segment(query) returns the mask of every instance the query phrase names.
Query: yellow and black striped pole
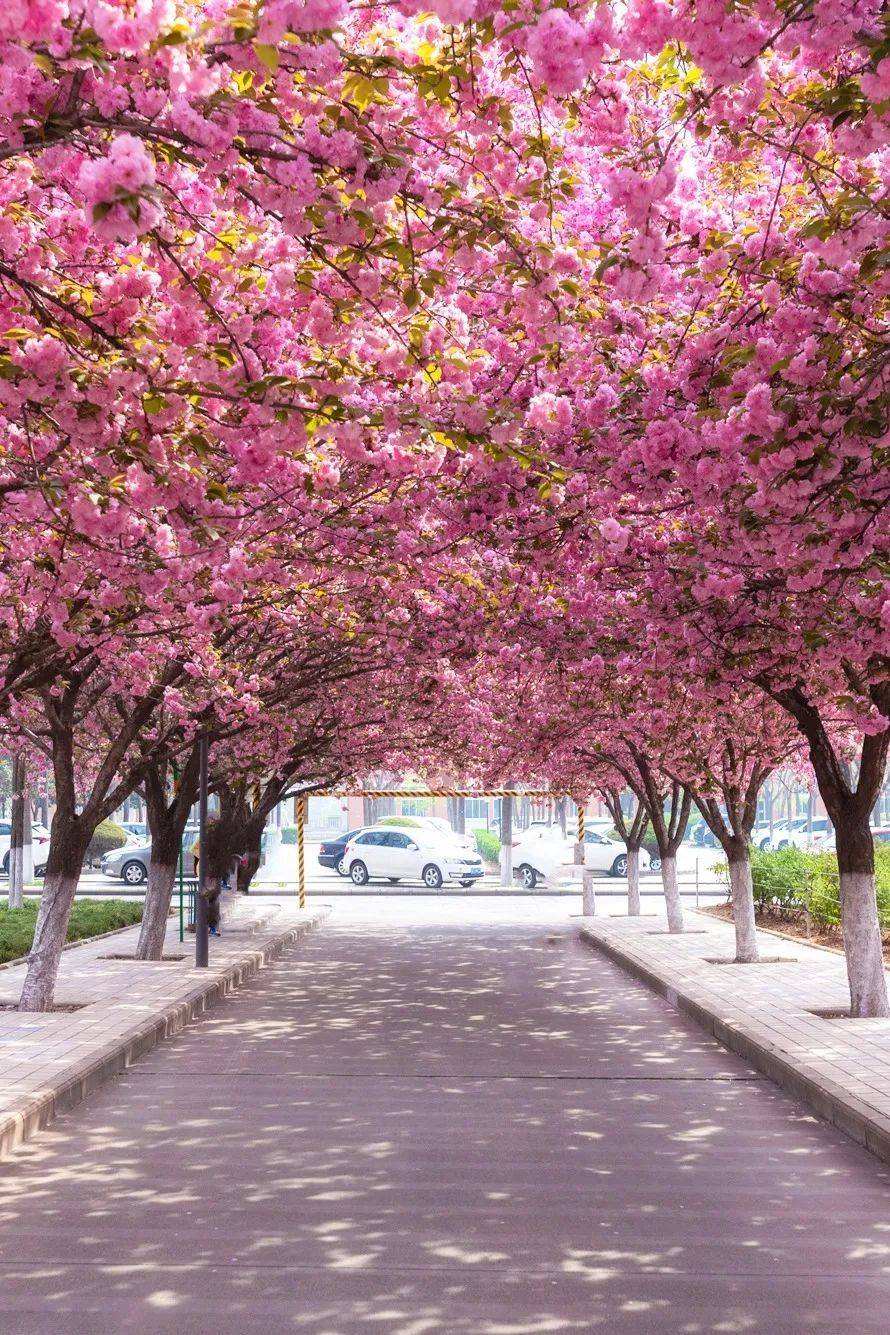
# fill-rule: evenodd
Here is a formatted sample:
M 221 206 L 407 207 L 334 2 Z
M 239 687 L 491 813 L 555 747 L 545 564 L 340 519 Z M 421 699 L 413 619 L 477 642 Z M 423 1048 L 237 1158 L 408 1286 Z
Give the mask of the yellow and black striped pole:
M 301 910 L 306 907 L 305 880 L 305 836 L 306 800 L 303 796 L 296 799 L 298 866 L 298 884 L 299 906 Z
M 577 805 L 577 840 L 574 852 L 574 864 L 582 867 L 585 863 L 585 811 L 584 806 L 579 803 Z

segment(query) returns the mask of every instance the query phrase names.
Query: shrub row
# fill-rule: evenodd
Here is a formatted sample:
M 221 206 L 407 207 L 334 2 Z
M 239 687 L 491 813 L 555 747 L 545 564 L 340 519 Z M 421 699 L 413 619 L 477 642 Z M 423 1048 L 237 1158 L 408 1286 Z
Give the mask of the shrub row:
M 141 902 L 81 899 L 76 900 L 69 919 L 66 938 L 69 942 L 87 938 L 141 921 L 143 906 Z M 21 908 L 13 909 L 0 904 L 0 963 L 26 956 L 31 949 L 40 901 L 30 898 L 25 900 Z
M 840 924 L 839 878 L 835 852 L 810 853 L 790 847 L 782 850 L 766 851 L 754 848 L 750 851 L 755 905 L 761 909 L 807 910 L 818 924 L 835 925 Z M 878 845 L 875 849 L 875 877 L 879 916 L 882 930 L 890 931 L 890 845 Z
M 500 848 L 500 841 L 497 835 L 487 830 L 477 829 L 474 834 L 477 851 L 484 861 L 497 864 L 499 860 Z

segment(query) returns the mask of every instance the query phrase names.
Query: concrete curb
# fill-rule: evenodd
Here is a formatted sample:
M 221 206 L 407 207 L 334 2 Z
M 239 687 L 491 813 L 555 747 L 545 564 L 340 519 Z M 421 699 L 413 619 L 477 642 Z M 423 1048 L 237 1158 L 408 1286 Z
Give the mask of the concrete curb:
M 69 1110 L 164 1040 L 182 1031 L 188 1023 L 209 1009 L 257 973 L 288 946 L 298 941 L 321 924 L 330 915 L 330 908 L 315 912 L 310 919 L 296 924 L 268 940 L 264 945 L 227 966 L 222 973 L 202 984 L 197 984 L 181 999 L 168 1005 L 161 1012 L 131 1029 L 84 1061 L 68 1069 L 59 1084 L 34 1096 L 27 1096 L 6 1108 L 0 1116 L 0 1161 L 54 1119 L 56 1115 Z
M 623 950 L 613 941 L 599 936 L 593 927 L 583 926 L 579 930 L 582 942 L 595 948 L 666 1000 L 676 1009 L 691 1018 L 725 1047 L 739 1056 L 821 1117 L 883 1161 L 890 1163 L 890 1120 L 882 1118 L 838 1084 L 828 1079 L 818 1080 L 775 1047 L 745 1031 L 743 1026 L 729 1023 L 669 983 L 657 973 Z

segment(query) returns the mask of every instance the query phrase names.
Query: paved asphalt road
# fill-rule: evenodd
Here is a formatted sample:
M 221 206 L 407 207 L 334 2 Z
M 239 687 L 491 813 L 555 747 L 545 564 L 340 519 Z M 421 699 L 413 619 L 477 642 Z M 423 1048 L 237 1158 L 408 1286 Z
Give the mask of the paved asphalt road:
M 882 1165 L 808 1114 L 620 971 L 578 943 L 564 901 L 341 901 L 334 920 L 228 1001 L 37 1137 L 0 1171 L 0 1328 L 9 1335 L 159 1332 L 183 1335 L 559 1335 L 563 1332 L 738 1332 L 886 1333 L 890 1308 L 890 1190 Z

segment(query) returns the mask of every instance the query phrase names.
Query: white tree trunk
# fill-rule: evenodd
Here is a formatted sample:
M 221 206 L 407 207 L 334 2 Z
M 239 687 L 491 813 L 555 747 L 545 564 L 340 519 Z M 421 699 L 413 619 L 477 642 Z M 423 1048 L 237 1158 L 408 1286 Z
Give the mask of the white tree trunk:
M 26 840 L 21 849 L 21 878 L 22 888 L 34 881 L 34 866 L 33 845 L 31 841 L 30 830 L 29 825 L 26 828 Z
M 23 860 L 21 847 L 11 844 L 9 852 L 9 866 L 8 903 L 10 908 L 21 908 L 23 900 Z
M 673 933 L 683 932 L 683 913 L 677 879 L 676 858 L 672 855 L 662 858 L 661 874 L 665 898 L 667 918 L 669 931 Z
M 738 860 L 732 860 L 728 863 L 736 944 L 736 960 L 741 963 L 756 962 L 759 958 L 756 930 L 751 865 L 748 857 Z
M 858 1018 L 890 1016 L 873 873 L 842 870 L 840 874 L 840 893 L 844 942 L 851 999 L 851 1015 Z
M 628 916 L 640 916 L 641 912 L 639 857 L 639 849 L 635 847 L 627 847 L 628 904 Z
M 33 943 L 18 1009 L 26 1011 L 42 1011 L 51 1009 L 59 964 L 66 937 L 67 925 L 79 878 L 69 873 L 57 872 L 46 876 Z
M 150 860 L 140 935 L 136 949 L 136 958 L 144 960 L 157 960 L 161 958 L 177 870 L 176 865 L 157 864 Z

